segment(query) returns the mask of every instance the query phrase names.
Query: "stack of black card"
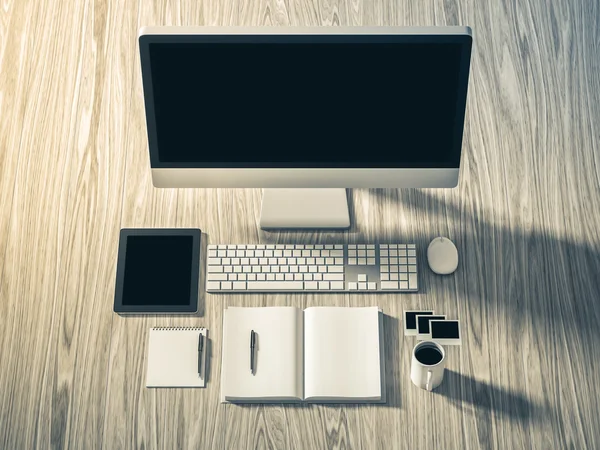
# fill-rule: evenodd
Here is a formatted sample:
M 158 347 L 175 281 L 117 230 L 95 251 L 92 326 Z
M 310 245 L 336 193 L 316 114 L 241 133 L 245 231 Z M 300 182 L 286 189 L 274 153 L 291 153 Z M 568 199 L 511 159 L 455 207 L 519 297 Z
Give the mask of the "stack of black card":
M 410 336 L 416 336 L 418 340 L 433 340 L 443 345 L 461 345 L 461 340 L 459 322 L 458 320 L 448 320 L 445 315 L 436 315 L 433 310 L 410 310 L 404 312 L 405 326 L 405 335 Z

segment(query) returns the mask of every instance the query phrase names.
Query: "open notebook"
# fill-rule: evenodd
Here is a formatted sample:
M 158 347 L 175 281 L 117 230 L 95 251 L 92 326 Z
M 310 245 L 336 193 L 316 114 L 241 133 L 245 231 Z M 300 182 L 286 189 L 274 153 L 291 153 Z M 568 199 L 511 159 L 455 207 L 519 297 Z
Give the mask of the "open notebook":
M 224 310 L 224 331 L 221 378 L 221 401 L 226 402 L 249 403 L 286 402 L 349 402 L 353 403 L 370 402 L 385 403 L 385 391 L 383 347 L 383 315 L 377 307 L 355 308 L 333 307 L 315 307 L 304 310 L 293 307 L 263 307 L 253 308 L 231 307 Z M 257 333 L 255 348 L 256 361 L 254 375 L 250 370 L 250 335 L 252 329 Z

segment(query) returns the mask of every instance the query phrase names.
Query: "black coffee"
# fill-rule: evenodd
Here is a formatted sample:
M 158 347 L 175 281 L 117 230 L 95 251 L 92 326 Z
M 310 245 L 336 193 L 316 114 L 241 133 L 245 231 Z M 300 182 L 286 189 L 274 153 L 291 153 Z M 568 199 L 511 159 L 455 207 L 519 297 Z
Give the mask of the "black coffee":
M 432 347 L 421 347 L 416 351 L 415 355 L 417 360 L 421 363 L 425 365 L 434 365 L 438 363 L 442 360 L 442 355 L 440 351 L 436 348 Z

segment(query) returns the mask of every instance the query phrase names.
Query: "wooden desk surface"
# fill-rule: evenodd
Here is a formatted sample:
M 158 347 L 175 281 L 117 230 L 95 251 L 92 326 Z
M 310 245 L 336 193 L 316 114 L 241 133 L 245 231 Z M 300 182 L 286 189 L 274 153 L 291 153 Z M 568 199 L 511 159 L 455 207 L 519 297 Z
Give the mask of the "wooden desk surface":
M 457 1 L 285 0 L 124 1 L 120 0 L 4 0 L 0 16 L 0 449 L 242 448 L 458 448 L 600 448 L 600 148 L 600 3 L 592 0 Z M 460 185 L 456 190 L 353 190 L 352 197 L 353 228 L 347 233 L 268 233 L 258 230 L 261 190 L 158 190 L 151 183 L 136 37 L 140 26 L 141 25 L 472 25 L 474 42 Z M 121 227 L 200 227 L 214 243 L 319 243 L 399 241 L 418 243 L 421 291 L 415 295 L 205 295 L 200 318 L 145 317 L 123 318 L 112 313 L 118 236 Z M 385 311 L 389 403 L 385 406 L 223 406 L 218 403 L 222 309 L 225 305 L 380 305 Z M 144 388 L 148 327 L 175 324 L 208 326 L 213 340 L 208 388 L 195 390 L 151 390 Z M 410 351 L 415 341 L 403 336 L 401 314 L 407 308 L 431 308 L 461 320 L 464 336 L 462 348 L 448 348 L 448 373 L 438 392 L 426 394 L 409 382 Z M 461 265 L 454 276 L 436 277 L 425 267 L 425 245 L 436 235 L 448 235 L 458 244 Z

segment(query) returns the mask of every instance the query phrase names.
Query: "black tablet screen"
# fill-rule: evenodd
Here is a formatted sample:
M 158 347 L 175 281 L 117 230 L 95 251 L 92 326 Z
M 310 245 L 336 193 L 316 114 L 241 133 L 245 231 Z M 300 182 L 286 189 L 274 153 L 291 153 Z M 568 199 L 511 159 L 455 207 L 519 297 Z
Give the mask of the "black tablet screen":
M 127 241 L 122 305 L 189 305 L 192 272 L 193 236 L 128 236 Z
M 458 321 L 444 321 L 442 322 L 431 322 L 430 325 L 431 329 L 432 339 L 460 339 Z

